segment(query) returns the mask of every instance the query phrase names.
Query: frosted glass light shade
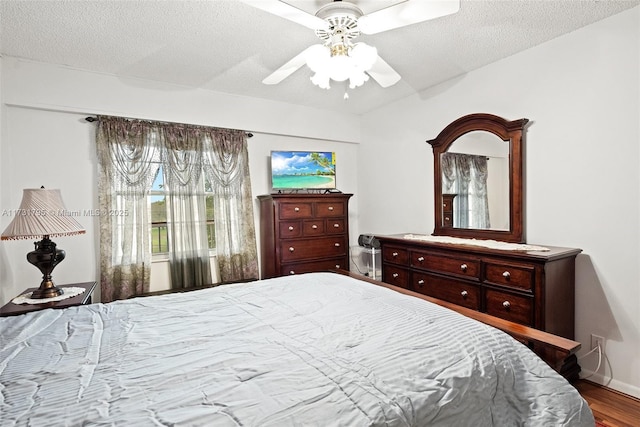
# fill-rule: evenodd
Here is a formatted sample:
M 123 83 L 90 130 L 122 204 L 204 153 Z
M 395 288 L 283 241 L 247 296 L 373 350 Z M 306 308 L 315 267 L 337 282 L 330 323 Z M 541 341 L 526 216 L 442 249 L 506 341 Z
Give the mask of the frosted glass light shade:
M 330 89 L 330 80 L 339 81 L 339 82 L 349 80 L 349 88 L 354 88 L 360 86 L 370 78 L 365 72 L 370 70 L 377 59 L 377 49 L 364 43 L 358 43 L 349 47 L 346 54 L 337 54 L 331 55 L 331 47 L 324 45 L 316 45 L 310 48 L 307 54 L 306 62 L 310 69 L 315 73 L 311 78 L 312 83 L 322 88 L 326 89 Z

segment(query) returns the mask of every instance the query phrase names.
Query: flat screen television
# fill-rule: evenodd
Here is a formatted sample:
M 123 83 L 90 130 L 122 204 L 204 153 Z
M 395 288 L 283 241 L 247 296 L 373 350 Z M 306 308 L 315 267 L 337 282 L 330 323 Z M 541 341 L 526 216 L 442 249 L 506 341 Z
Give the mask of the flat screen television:
M 335 172 L 336 160 L 335 153 L 331 152 L 309 151 L 271 151 L 271 185 L 273 191 L 290 190 L 298 190 L 321 189 L 329 190 L 336 189 L 336 176 Z

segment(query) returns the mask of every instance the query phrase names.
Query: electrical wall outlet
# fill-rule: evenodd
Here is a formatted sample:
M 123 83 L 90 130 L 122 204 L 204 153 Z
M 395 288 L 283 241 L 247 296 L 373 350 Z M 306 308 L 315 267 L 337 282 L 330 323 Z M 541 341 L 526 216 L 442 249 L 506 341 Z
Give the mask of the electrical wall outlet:
M 605 345 L 605 341 L 604 337 L 593 334 L 591 334 L 591 347 L 589 348 L 593 349 L 597 347 L 599 345 L 602 352 L 604 353 Z

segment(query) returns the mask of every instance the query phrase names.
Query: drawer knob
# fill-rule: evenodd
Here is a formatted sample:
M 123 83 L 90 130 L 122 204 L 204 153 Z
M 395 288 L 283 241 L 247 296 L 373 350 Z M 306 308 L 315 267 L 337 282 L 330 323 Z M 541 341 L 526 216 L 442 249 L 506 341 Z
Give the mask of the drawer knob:
M 340 269 L 341 268 L 339 264 L 336 264 L 335 267 L 336 269 Z
M 417 281 L 418 285 L 424 285 L 425 281 L 422 279 L 421 278 L 418 282 Z
M 294 210 L 295 212 L 299 212 L 300 210 L 300 208 L 299 207 L 295 207 Z
M 460 267 L 463 272 L 466 272 L 468 268 L 467 264 L 462 264 Z
M 329 206 L 328 209 L 329 211 L 333 211 L 334 209 L 334 207 L 333 206 Z
M 293 226 L 289 226 L 288 229 L 289 231 L 293 231 L 294 229 L 294 227 Z
M 337 223 L 336 222 L 333 226 L 335 227 L 333 228 L 338 228 L 341 226 Z
M 295 248 L 294 250 L 294 247 L 289 247 L 289 251 L 292 252 L 294 252 Z
M 393 252 L 392 255 L 394 257 L 398 257 L 399 254 L 397 252 Z
M 295 273 L 294 269 L 293 271 L 292 269 L 289 273 L 290 275 L 294 275 Z
M 443 203 L 443 207 L 446 208 L 447 208 L 447 203 L 445 203 L 447 202 Z
M 504 301 L 502 304 L 505 309 L 508 310 L 509 310 L 509 309 L 511 305 L 509 301 Z
M 312 229 L 316 229 L 319 227 L 315 224 L 313 224 L 312 227 Z
M 425 258 L 422 256 L 421 256 L 417 258 L 417 261 L 421 263 L 424 262 Z
M 340 243 L 334 243 L 335 248 L 336 247 L 340 247 Z
M 504 278 L 508 280 L 510 277 L 510 272 L 508 271 L 506 271 L 502 273 L 502 275 Z
M 450 217 L 445 217 L 445 221 L 450 221 Z
M 400 275 L 397 273 L 393 273 L 392 276 L 394 278 L 396 278 Z
M 466 299 L 468 295 L 468 291 L 464 290 L 461 293 L 462 298 L 465 299 Z

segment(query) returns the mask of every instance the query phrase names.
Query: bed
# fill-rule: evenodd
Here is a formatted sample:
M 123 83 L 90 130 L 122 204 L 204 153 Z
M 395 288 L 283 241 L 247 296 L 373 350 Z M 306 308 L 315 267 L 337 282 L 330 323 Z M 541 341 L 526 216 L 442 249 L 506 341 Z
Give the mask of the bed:
M 588 406 L 573 386 L 524 345 L 502 331 L 435 304 L 371 283 L 337 273 L 312 273 L 241 284 L 231 284 L 203 290 L 35 312 L 20 316 L 0 318 L 0 425 L 5 426 L 75 425 L 150 426 L 498 426 L 594 426 L 594 419 Z

